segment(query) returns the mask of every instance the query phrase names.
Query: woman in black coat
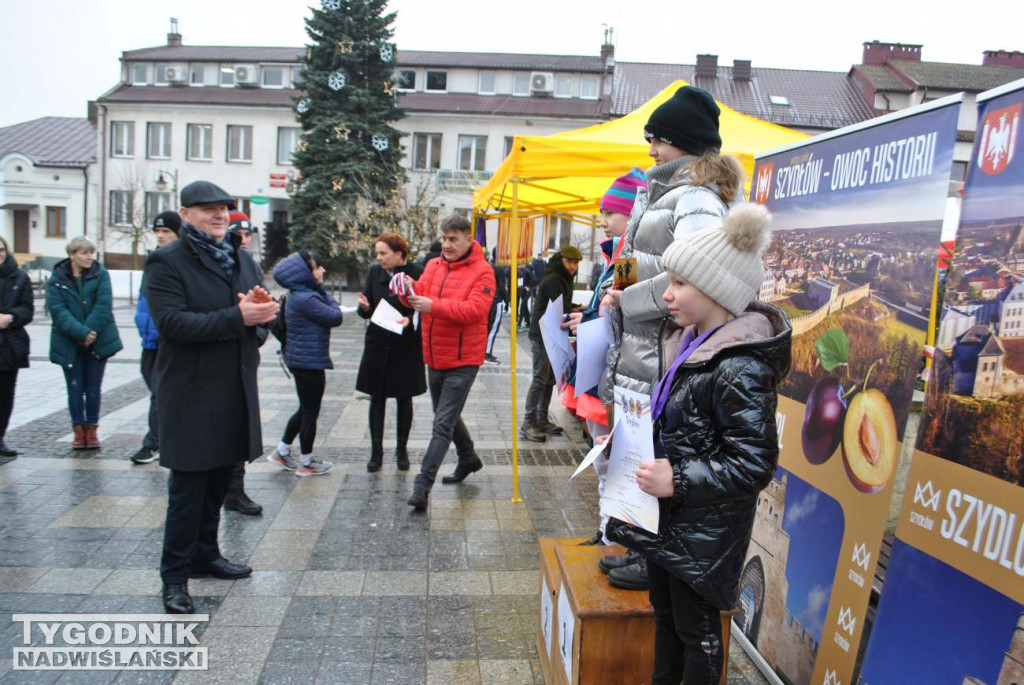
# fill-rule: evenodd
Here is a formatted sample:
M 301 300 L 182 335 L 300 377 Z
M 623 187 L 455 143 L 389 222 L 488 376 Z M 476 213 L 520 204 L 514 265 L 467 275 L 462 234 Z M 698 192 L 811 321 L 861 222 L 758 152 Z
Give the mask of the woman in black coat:
M 7 241 L 0 236 L 0 456 L 9 457 L 17 456 L 17 452 L 7 446 L 4 439 L 13 407 L 18 369 L 29 367 L 30 342 L 24 327 L 33 320 L 34 308 L 32 287 L 27 273 L 19 269 L 16 261 L 10 253 Z
M 370 268 L 359 301 L 358 314 L 365 319 L 370 319 L 381 300 L 385 300 L 402 315 L 405 326 L 403 333 L 399 335 L 374 324 L 367 325 L 364 349 L 355 389 L 371 396 L 369 416 L 372 450 L 366 469 L 372 472 L 381 469 L 383 455 L 383 440 L 386 398 L 396 398 L 398 407 L 396 460 L 399 470 L 407 470 L 409 466 L 407 443 L 413 419 L 413 397 L 426 393 L 426 384 L 420 327 L 415 324 L 413 310 L 407 307 L 390 291 L 389 284 L 395 273 L 404 273 L 416 281 L 424 269 L 415 263 L 407 264 L 409 246 L 402 236 L 392 233 L 383 233 L 375 242 L 376 264 Z

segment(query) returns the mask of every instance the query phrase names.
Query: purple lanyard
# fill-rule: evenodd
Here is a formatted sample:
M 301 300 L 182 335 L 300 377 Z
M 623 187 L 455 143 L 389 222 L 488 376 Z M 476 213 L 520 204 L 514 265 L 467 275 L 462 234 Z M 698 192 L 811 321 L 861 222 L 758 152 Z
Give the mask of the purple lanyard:
M 692 330 L 687 333 L 674 361 L 666 373 L 655 387 L 652 404 L 652 421 L 656 421 L 663 411 L 668 399 L 673 379 L 678 369 L 705 340 L 718 330 L 721 325 L 702 334 L 694 339 Z

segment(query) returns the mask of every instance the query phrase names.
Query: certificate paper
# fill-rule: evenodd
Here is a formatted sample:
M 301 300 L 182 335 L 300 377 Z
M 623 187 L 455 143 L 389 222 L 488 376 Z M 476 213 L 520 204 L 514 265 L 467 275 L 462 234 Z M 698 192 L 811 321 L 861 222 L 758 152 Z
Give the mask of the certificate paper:
M 605 452 L 609 442 L 613 440 L 620 424 L 616 423 L 606 441 L 599 443 L 595 440 L 594 446 L 580 464 L 570 478 L 572 480 L 583 471 L 594 463 L 598 457 Z
M 637 483 L 635 472 L 640 463 L 654 461 L 653 438 L 653 426 L 649 396 L 633 392 L 617 386 L 614 390 L 615 405 L 614 430 L 616 434 L 612 444 L 605 486 L 600 502 L 601 513 L 644 529 L 654 534 L 658 534 L 659 514 L 658 499 L 642 491 Z
M 370 320 L 370 322 L 399 335 L 403 333 L 403 325 L 397 321 L 404 316 L 382 297 Z
M 575 390 L 576 398 L 598 385 L 607 365 L 607 352 L 611 342 L 607 335 L 608 328 L 603 316 L 581 324 L 577 328 L 577 364 Z
M 564 315 L 562 299 L 559 297 L 549 303 L 540 322 L 540 326 L 544 345 L 559 391 L 567 384 L 572 368 L 572 364 L 575 359 L 575 353 L 569 341 L 569 330 L 560 328 L 563 321 Z

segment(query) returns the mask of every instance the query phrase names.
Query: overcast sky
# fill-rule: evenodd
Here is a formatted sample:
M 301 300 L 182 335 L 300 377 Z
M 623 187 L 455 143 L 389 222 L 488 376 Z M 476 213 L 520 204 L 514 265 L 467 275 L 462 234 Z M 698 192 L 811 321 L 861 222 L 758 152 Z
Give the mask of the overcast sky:
M 694 63 L 697 53 L 717 54 L 725 64 L 735 59 L 752 59 L 754 66 L 845 71 L 860 60 L 863 41 L 875 40 L 923 44 L 925 60 L 980 64 L 983 49 L 1024 49 L 1020 3 L 1006 0 L 978 3 L 981 15 L 972 15 L 970 4 L 871 0 L 843 4 L 813 0 L 791 0 L 787 2 L 731 2 L 583 0 L 391 0 L 390 7 L 397 12 L 396 41 L 400 49 L 516 52 L 597 55 L 606 23 L 615 28 L 616 57 L 623 61 Z M 166 0 L 0 0 L 0 127 L 43 116 L 86 116 L 86 103 L 112 87 L 119 77 L 118 61 L 121 51 L 165 44 L 170 16 L 177 17 L 185 44 L 295 46 L 306 43 L 303 20 L 309 13 L 309 0 Z

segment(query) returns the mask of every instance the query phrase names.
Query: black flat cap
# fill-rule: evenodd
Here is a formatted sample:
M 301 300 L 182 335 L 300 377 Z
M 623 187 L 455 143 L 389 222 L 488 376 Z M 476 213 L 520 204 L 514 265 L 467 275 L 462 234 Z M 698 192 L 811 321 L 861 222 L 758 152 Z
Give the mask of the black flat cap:
M 181 205 L 184 207 L 226 204 L 230 210 L 235 209 L 235 199 L 220 187 L 208 181 L 195 181 L 185 186 L 181 191 Z
M 166 211 L 156 216 L 153 224 L 153 228 L 162 227 L 166 228 L 177 234 L 179 233 L 181 225 L 181 217 L 177 212 L 171 211 Z

